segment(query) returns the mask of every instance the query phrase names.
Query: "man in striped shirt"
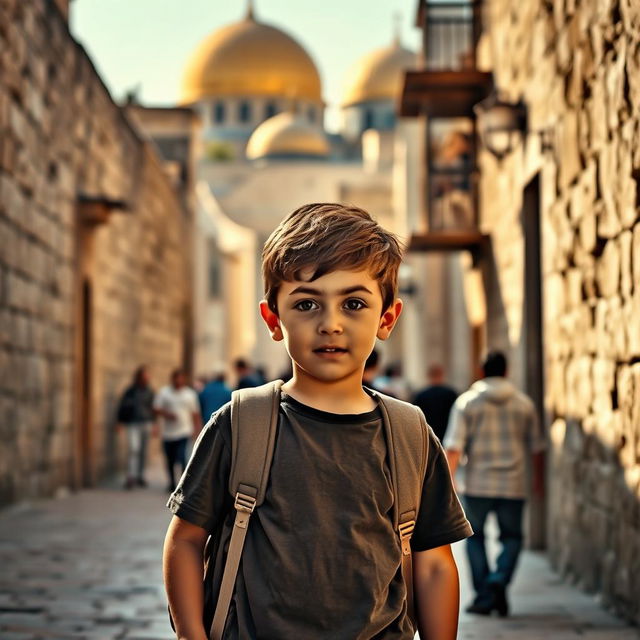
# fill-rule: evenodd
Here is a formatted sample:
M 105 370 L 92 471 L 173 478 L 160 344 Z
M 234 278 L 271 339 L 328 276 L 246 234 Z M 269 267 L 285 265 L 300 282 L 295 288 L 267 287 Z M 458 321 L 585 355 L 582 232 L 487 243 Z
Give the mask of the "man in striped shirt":
M 463 505 L 475 534 L 467 540 L 467 551 L 476 597 L 467 612 L 488 615 L 495 609 L 501 617 L 508 615 L 506 589 L 513 576 L 522 544 L 522 518 L 527 489 L 527 462 L 532 457 L 534 493 L 542 493 L 544 439 L 532 400 L 506 379 L 507 367 L 506 357 L 500 352 L 495 351 L 488 354 L 482 366 L 484 376 L 459 397 L 453 405 L 444 442 L 452 476 L 462 456 L 466 457 Z M 484 541 L 484 527 L 487 516 L 492 511 L 496 513 L 502 547 L 493 569 L 489 568 Z

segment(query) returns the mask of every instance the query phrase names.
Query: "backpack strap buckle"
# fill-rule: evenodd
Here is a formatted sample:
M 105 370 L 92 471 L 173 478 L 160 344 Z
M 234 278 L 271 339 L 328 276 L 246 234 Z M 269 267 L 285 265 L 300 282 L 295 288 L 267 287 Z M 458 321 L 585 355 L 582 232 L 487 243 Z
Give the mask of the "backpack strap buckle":
M 234 525 L 242 529 L 246 529 L 249 521 L 249 519 L 255 508 L 256 504 L 256 499 L 249 495 L 238 492 L 237 491 L 235 499 L 234 506 L 236 510 L 236 516 Z
M 402 548 L 402 552 L 405 557 L 411 554 L 410 542 L 415 526 L 415 520 L 410 520 L 399 524 L 398 529 Z

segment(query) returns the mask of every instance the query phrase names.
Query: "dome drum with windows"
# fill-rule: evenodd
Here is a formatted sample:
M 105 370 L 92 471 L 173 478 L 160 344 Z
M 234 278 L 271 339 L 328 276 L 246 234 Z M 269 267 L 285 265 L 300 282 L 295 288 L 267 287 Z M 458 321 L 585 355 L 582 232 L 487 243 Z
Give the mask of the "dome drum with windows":
M 252 127 L 286 109 L 291 99 L 295 99 L 314 124 L 321 124 L 324 106 L 320 77 L 313 59 L 294 38 L 280 29 L 257 21 L 251 4 L 244 19 L 218 29 L 205 38 L 196 49 L 187 64 L 183 76 L 180 103 L 187 105 L 211 105 L 204 123 L 214 127 L 228 126 Z

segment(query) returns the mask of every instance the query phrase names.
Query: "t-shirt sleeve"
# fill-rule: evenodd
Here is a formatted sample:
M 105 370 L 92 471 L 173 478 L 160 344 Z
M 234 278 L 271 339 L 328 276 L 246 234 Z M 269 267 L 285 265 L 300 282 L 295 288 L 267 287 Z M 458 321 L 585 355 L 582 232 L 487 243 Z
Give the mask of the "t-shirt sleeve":
M 165 397 L 165 391 L 162 387 L 155 395 L 153 399 L 152 405 L 154 409 L 162 409 L 166 407 L 164 407 Z
M 173 514 L 208 531 L 212 532 L 233 507 L 231 497 L 228 491 L 228 481 L 230 470 L 230 406 L 229 403 L 213 414 L 202 430 L 195 444 L 191 458 L 177 487 L 167 502 L 167 506 Z
M 200 411 L 200 405 L 198 395 L 196 391 L 194 390 L 189 390 L 192 392 L 190 393 L 191 409 L 192 413 L 199 413 Z
M 431 428 L 428 427 L 429 449 L 425 479 L 423 485 L 421 501 L 417 520 L 411 543 L 412 551 L 423 551 L 455 542 L 471 536 L 473 532 L 455 492 L 444 450 Z

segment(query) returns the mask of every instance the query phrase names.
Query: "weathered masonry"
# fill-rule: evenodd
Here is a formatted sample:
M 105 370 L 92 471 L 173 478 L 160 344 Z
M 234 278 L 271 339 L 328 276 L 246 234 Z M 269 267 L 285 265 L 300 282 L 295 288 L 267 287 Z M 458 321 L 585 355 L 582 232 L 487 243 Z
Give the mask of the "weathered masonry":
M 471 269 L 482 272 L 487 315 L 474 328 L 475 345 L 506 349 L 511 358 L 513 379 L 534 397 L 545 419 L 549 442 L 547 504 L 531 508 L 530 541 L 547 547 L 556 569 L 588 590 L 601 593 L 605 603 L 630 620 L 640 622 L 640 312 L 640 4 L 632 0 L 495 0 L 445 3 L 420 0 L 418 18 L 425 35 L 424 68 L 407 74 L 401 108 L 403 115 L 426 117 L 427 128 L 424 194 L 426 231 L 413 235 L 413 250 L 469 252 Z M 459 153 L 442 158 L 436 152 L 445 134 L 457 138 Z
M 117 463 L 118 441 L 113 427 L 116 398 L 138 364 L 149 364 L 156 385 L 165 380 L 172 368 L 188 363 L 191 305 L 189 270 L 191 215 L 149 144 L 142 140 L 112 99 L 83 49 L 73 39 L 68 31 L 66 2 L 0 0 L 0 441 L 0 504 L 50 493 L 63 486 L 76 487 L 91 484 Z

